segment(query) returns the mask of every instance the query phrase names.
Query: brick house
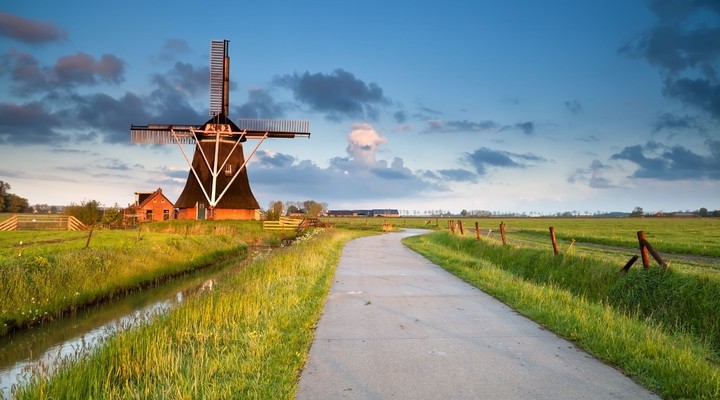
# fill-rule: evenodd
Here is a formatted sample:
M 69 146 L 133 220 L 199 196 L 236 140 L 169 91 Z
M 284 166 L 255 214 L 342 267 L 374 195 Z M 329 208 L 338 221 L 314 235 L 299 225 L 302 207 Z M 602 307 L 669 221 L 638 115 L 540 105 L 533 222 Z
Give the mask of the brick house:
M 174 218 L 174 213 L 175 209 L 173 203 L 162 193 L 162 189 L 158 188 L 155 192 L 135 192 L 135 203 L 129 206 L 124 213 L 124 218 L 126 222 L 132 225 L 139 223 L 168 220 Z

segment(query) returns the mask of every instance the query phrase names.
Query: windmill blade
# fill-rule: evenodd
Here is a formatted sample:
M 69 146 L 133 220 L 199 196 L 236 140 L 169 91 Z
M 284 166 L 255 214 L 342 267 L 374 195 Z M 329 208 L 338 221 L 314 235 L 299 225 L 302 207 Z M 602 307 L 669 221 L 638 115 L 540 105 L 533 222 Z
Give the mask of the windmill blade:
M 267 137 L 276 138 L 293 138 L 297 136 L 310 137 L 310 130 L 309 121 L 301 120 L 281 120 L 259 119 L 240 119 L 236 121 L 236 125 L 240 130 L 245 132 L 247 138 L 253 138 L 261 137 L 267 134 Z
M 227 55 L 228 45 L 229 41 L 225 40 L 219 41 L 216 40 L 211 42 L 210 63 L 210 116 L 216 116 L 222 113 L 228 116 L 229 98 L 228 100 L 229 68 L 229 58 Z
M 192 131 L 201 129 L 201 126 L 185 125 L 163 125 L 152 124 L 148 125 L 131 125 L 131 143 L 148 144 L 193 144 L 196 142 Z

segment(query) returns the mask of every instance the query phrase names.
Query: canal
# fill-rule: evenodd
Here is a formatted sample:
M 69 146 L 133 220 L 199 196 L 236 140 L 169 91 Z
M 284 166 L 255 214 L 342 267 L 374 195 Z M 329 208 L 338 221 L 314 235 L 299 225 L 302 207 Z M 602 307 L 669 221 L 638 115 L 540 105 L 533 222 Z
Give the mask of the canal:
M 255 251 L 247 258 L 190 272 L 167 280 L 156 285 L 145 288 L 84 309 L 60 319 L 13 332 L 8 336 L 0 337 L 0 398 L 12 398 L 12 388 L 27 381 L 32 374 L 49 374 L 62 360 L 70 360 L 94 348 L 110 335 L 148 321 L 167 312 L 192 296 L 212 291 L 216 283 L 239 271 L 253 259 L 261 257 L 264 252 Z

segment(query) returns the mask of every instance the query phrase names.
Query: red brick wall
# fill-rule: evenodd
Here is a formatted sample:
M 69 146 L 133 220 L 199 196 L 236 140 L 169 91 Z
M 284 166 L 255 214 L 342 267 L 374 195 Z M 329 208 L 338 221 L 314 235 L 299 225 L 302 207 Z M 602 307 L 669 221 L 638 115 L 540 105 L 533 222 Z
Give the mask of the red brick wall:
M 215 220 L 253 220 L 257 219 L 256 210 L 252 209 L 215 209 Z M 178 219 L 196 219 L 196 208 L 188 208 L 184 209 L 180 209 L 178 215 Z M 206 208 L 206 216 L 209 211 Z

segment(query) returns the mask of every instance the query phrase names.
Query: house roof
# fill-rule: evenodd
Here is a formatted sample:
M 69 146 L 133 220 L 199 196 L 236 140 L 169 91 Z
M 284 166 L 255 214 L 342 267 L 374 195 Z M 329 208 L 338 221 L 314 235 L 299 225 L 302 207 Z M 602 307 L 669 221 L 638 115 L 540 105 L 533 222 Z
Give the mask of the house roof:
M 143 201 L 136 205 L 138 208 L 142 208 L 153 200 L 153 199 L 160 198 L 164 199 L 170 208 L 174 207 L 173 203 L 162 193 L 162 189 L 158 188 L 155 192 L 150 193 L 150 195 L 146 197 Z M 138 194 L 146 194 L 146 192 L 138 192 Z

